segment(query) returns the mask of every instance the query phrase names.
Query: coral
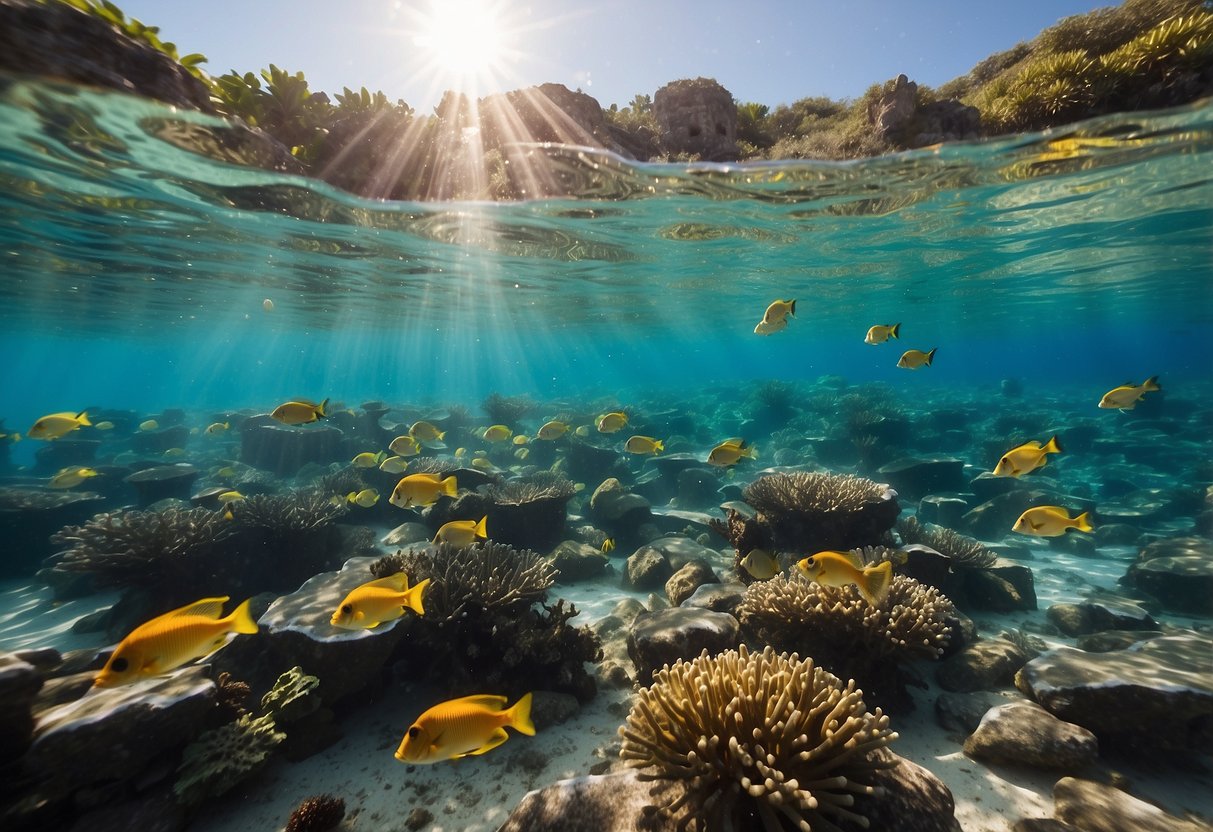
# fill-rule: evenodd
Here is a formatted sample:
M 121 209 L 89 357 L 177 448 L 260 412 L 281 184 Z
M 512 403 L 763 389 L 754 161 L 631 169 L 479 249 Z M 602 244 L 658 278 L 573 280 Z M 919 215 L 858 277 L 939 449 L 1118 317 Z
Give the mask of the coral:
M 446 476 L 460 467 L 457 460 L 451 459 L 444 460 L 432 457 L 416 457 L 408 462 L 408 474 L 426 473 Z
M 329 794 L 324 794 L 305 798 L 291 814 L 283 832 L 327 832 L 337 826 L 345 817 L 345 807 L 344 800 Z
M 536 404 L 525 396 L 506 397 L 494 392 L 483 401 L 482 408 L 491 422 L 495 424 L 514 425 L 531 413 L 536 409 Z
M 726 511 L 726 519 L 722 521 L 716 518 L 709 519 L 708 524 L 710 528 L 728 540 L 735 550 L 734 565 L 734 573 L 741 582 L 748 584 L 756 580 L 750 573 L 741 566 L 741 560 L 754 548 L 774 553 L 774 544 L 770 528 L 756 517 L 748 516 L 729 507 Z
M 755 815 L 766 832 L 782 832 L 789 822 L 797 828 L 839 832 L 840 824 L 869 826 L 862 812 L 862 799 L 879 797 L 882 793 L 871 785 L 872 774 L 890 763 L 876 752 L 897 737 L 879 708 L 870 714 L 854 681 L 845 684 L 810 660 L 767 649 L 753 655 L 743 646 L 711 657 L 705 652 L 690 662 L 681 660 L 657 672 L 652 686 L 640 690 L 623 727 L 621 757 L 627 765 L 642 769 L 641 780 L 681 780 L 689 785 L 685 795 L 664 810 L 681 817 L 678 827 L 685 828 L 701 817 L 707 830 L 756 828 Z
M 261 708 L 279 724 L 289 724 L 318 710 L 322 703 L 316 691 L 320 683 L 317 677 L 304 674 L 301 667 L 296 666 L 280 675 L 272 688 L 261 698 Z
M 790 551 L 817 551 L 827 549 L 845 549 L 881 542 L 885 532 L 892 527 L 900 510 L 894 493 L 885 486 L 859 477 L 821 473 L 796 472 L 765 475 L 747 486 L 743 493 L 744 500 L 757 510 L 759 521 L 769 527 L 775 547 Z
M 466 492 L 445 507 L 445 513 L 436 507 L 426 517 L 432 527 L 446 519 L 477 519 L 487 516 L 489 535 L 492 539 L 517 547 L 548 551 L 560 543 L 564 538 L 568 502 L 576 492 L 572 482 L 557 474 L 539 472 L 526 479 L 483 485 L 473 492 Z
M 264 528 L 281 534 L 288 533 L 309 532 L 331 524 L 349 510 L 346 503 L 330 503 L 329 495 L 315 492 L 298 492 L 286 495 L 255 495 L 232 505 L 235 519 L 243 526 Z
M 234 680 L 229 672 L 224 671 L 219 673 L 216 683 L 216 708 L 228 717 L 227 721 L 238 719 L 248 713 L 243 704 L 252 691 L 246 682 Z
M 926 545 L 950 558 L 954 566 L 972 569 L 987 569 L 995 564 L 998 555 L 979 542 L 947 528 L 930 524 L 920 524 L 916 517 L 911 516 L 898 522 L 896 528 L 904 546 L 917 543 Z
M 866 602 L 852 584 L 838 589 L 807 581 L 800 576 L 783 574 L 749 585 L 736 614 L 746 634 L 780 650 L 795 650 L 810 656 L 839 676 L 858 680 L 871 697 L 889 709 L 911 707 L 898 663 L 921 658 L 936 659 L 941 655 L 952 633 L 948 619 L 956 614 L 950 601 L 935 589 L 895 574 L 887 598 L 875 608 Z
M 185 748 L 173 791 L 186 803 L 197 804 L 209 797 L 221 795 L 238 783 L 260 769 L 278 744 L 284 740 L 286 735 L 276 730 L 273 716 L 267 715 L 255 719 L 247 713 L 236 721 L 205 732 Z
M 337 495 L 343 497 L 352 492 L 357 493 L 369 487 L 358 468 L 347 466 L 336 471 L 319 477 L 315 482 L 315 488 L 325 495 Z
M 542 501 L 555 501 L 566 502 L 577 493 L 573 483 L 561 475 L 548 472 L 538 472 L 523 480 L 512 480 L 504 483 L 485 486 L 479 490 L 499 505 L 522 505 Z

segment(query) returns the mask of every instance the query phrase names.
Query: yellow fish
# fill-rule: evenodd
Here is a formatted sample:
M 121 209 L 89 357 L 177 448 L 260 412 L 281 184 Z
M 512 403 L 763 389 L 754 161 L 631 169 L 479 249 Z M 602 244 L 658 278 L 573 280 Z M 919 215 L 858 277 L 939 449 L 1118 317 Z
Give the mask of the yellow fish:
M 521 461 L 525 461 L 529 455 L 529 449 L 524 447 L 520 447 L 514 452 L 514 456 Z
M 238 473 L 233 466 L 226 466 L 219 469 L 215 472 L 216 477 L 225 478 L 225 479 L 235 477 Z
M 520 434 L 513 437 L 512 442 L 514 445 L 519 446 L 526 445 L 529 441 L 528 437 Z
M 495 425 L 485 429 L 481 437 L 486 441 L 491 442 L 499 442 L 507 440 L 512 436 L 512 430 L 504 425 Z
M 549 441 L 558 439 L 568 432 L 570 428 L 569 424 L 556 420 L 548 422 L 542 426 L 537 433 L 537 439 Z
M 400 456 L 392 456 L 384 459 L 379 465 L 379 470 L 389 473 L 398 474 L 403 473 L 407 468 L 407 462 Z
M 99 472 L 91 468 L 79 466 L 70 466 L 59 471 L 48 483 L 49 487 L 55 489 L 70 489 L 82 483 L 85 479 L 100 476 Z
M 1019 477 L 1045 465 L 1047 460 L 1047 455 L 1051 453 L 1061 453 L 1062 449 L 1055 435 L 1043 447 L 1035 440 L 1028 442 L 1009 451 L 1001 457 L 992 474 L 999 477 Z
M 478 539 L 487 539 L 486 524 L 487 515 L 478 522 L 470 520 L 451 521 L 444 524 L 437 532 L 432 542 L 436 543 L 444 541 L 458 547 L 465 547 L 470 545 Z
M 601 545 L 600 549 L 603 554 L 608 554 L 616 548 L 616 544 L 614 539 L 608 536 Z
M 900 322 L 892 325 L 873 325 L 867 332 L 865 336 L 864 343 L 872 345 L 876 345 L 886 342 L 889 338 L 898 339 L 899 335 Z
M 783 300 L 777 300 L 768 305 L 761 322 L 770 325 L 781 321 L 785 321 L 788 316 L 795 317 L 796 300 L 785 301 Z
M 1125 384 L 1117 387 L 1105 393 L 1098 405 L 1099 408 L 1110 409 L 1118 409 L 1125 411 L 1134 409 L 1138 401 L 1142 400 L 1145 393 L 1161 390 L 1157 376 L 1152 376 L 1140 385 Z
M 590 436 L 591 429 L 589 425 L 581 425 L 576 428 L 574 432 L 577 436 L 582 438 Z
M 225 508 L 223 515 L 223 519 L 230 521 L 234 519 L 234 514 L 230 505 Z
M 476 457 L 471 462 L 472 466 L 478 470 L 491 471 L 495 469 L 495 467 L 491 461 L 484 457 Z
M 254 634 L 259 630 L 249 613 L 250 599 L 241 604 L 228 617 L 221 617 L 223 605 L 229 596 L 203 599 L 155 618 L 137 627 L 116 648 L 94 682 L 95 687 L 108 688 L 130 683 L 149 677 L 166 673 L 191 661 L 205 656 L 224 646 L 230 633 Z
M 397 484 L 389 500 L 390 503 L 401 508 L 432 505 L 443 494 L 453 497 L 457 496 L 457 482 L 455 476 L 449 476 L 443 479 L 434 474 L 420 473 L 404 477 Z
M 205 433 L 209 435 L 214 435 L 222 433 L 230 429 L 230 422 L 216 422 L 211 424 L 205 429 Z
M 94 427 L 98 430 L 105 431 L 112 430 L 115 426 L 113 422 L 107 420 L 95 424 Z
M 769 553 L 761 549 L 753 549 L 741 560 L 741 564 L 752 577 L 761 580 L 767 580 L 782 571 L 779 561 Z
M 158 421 L 154 419 L 149 419 L 140 423 L 138 427 L 140 431 L 148 432 L 157 430 L 160 427 Z
M 380 498 L 379 492 L 373 488 L 369 488 L 356 492 L 351 492 L 347 495 L 346 502 L 357 505 L 363 508 L 370 508 L 377 504 Z
M 351 461 L 351 465 L 357 468 L 375 468 L 388 456 L 382 452 L 375 453 L 369 452 L 363 452 L 356 455 Z
M 467 448 L 461 447 L 456 449 L 454 456 L 457 459 L 463 459 L 467 454 Z
M 760 335 L 768 335 L 785 330 L 788 324 L 786 317 L 773 322 L 760 321 L 754 329 L 754 333 Z
M 864 566 L 862 559 L 854 552 L 823 551 L 798 561 L 797 568 L 809 579 L 825 586 L 838 587 L 855 584 L 860 593 L 871 606 L 877 606 L 886 599 L 892 580 L 892 563 L 887 561 L 871 566 Z
M 920 350 L 912 349 L 905 351 L 898 361 L 896 366 L 902 368 L 913 369 L 917 369 L 923 366 L 932 366 L 933 358 L 936 352 L 936 348 L 932 348 L 929 352 L 924 352 Z
M 287 425 L 293 425 L 311 423 L 326 417 L 325 410 L 330 400 L 326 398 L 319 404 L 304 400 L 293 400 L 280 405 L 271 413 L 271 417 Z
M 405 609 L 410 609 L 419 615 L 424 615 L 422 596 L 431 579 L 426 579 L 410 588 L 407 574 L 402 571 L 393 575 L 363 584 L 348 593 L 331 617 L 330 622 L 332 626 L 347 629 L 371 629 L 382 623 L 394 620 L 403 616 Z
M 262 307 L 265 312 L 272 312 L 274 309 L 274 304 L 272 300 L 267 298 L 262 301 Z
M 68 412 L 63 412 L 40 417 L 26 433 L 29 439 L 50 440 L 56 439 L 83 426 L 92 426 L 85 411 L 75 414 Z
M 425 711 L 408 730 L 394 756 L 398 761 L 414 764 L 430 764 L 471 755 L 481 755 L 508 740 L 507 726 L 531 737 L 536 733 L 530 717 L 532 695 L 528 693 L 506 710 L 507 697 L 491 695 L 474 695 L 441 703 Z
M 636 435 L 629 438 L 625 444 L 625 449 L 628 453 L 640 455 L 651 454 L 656 455 L 664 450 L 664 442 L 651 437 Z
M 246 496 L 235 490 L 231 490 L 219 494 L 216 499 L 222 504 L 227 504 L 246 499 Z
M 415 456 L 421 453 L 422 447 L 419 441 L 410 435 L 403 435 L 395 438 L 389 445 L 389 449 L 395 454 L 401 457 Z
M 710 453 L 707 461 L 714 466 L 724 467 L 737 464 L 742 457 L 757 460 L 757 450 L 755 446 L 749 445 L 742 439 L 728 439 L 716 446 Z
M 162 455 L 167 458 L 174 458 L 184 456 L 186 452 L 183 448 L 178 447 L 174 447 L 165 450 Z
M 628 417 L 624 412 L 617 411 L 600 415 L 596 421 L 596 426 L 599 433 L 614 433 L 620 430 L 628 424 Z
M 445 432 L 441 431 L 431 423 L 427 421 L 417 421 L 411 427 L 409 431 L 409 435 L 419 442 L 436 441 L 440 441 L 445 437 Z
M 1088 512 L 1084 512 L 1072 519 L 1064 508 L 1053 506 L 1042 506 L 1029 509 L 1021 514 L 1011 530 L 1023 534 L 1044 537 L 1055 537 L 1064 535 L 1067 530 L 1072 528 L 1089 534 L 1094 529 Z

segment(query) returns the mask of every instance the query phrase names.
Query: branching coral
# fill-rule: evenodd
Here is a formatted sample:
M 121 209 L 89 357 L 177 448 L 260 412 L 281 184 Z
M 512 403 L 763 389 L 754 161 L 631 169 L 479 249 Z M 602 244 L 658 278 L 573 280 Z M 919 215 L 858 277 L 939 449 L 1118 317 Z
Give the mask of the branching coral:
M 234 516 L 240 525 L 267 529 L 279 533 L 309 532 L 331 524 L 348 511 L 347 504 L 330 502 L 328 494 L 315 492 L 306 493 L 301 492 L 287 495 L 255 495 L 232 505 Z
M 458 462 L 454 460 L 444 460 L 432 457 L 416 457 L 408 462 L 408 474 L 427 473 L 440 475 L 444 477 L 459 468 Z
M 751 828 L 755 814 L 766 832 L 783 832 L 786 822 L 797 828 L 840 832 L 840 823 L 868 827 L 861 800 L 882 796 L 871 784 L 873 772 L 890 764 L 876 752 L 897 737 L 879 709 L 869 714 L 854 681 L 845 684 L 810 660 L 767 649 L 753 655 L 743 646 L 711 657 L 705 652 L 690 662 L 682 660 L 656 673 L 651 687 L 641 689 L 623 727 L 621 756 L 627 765 L 642 769 L 641 779 L 685 781 L 689 786 L 684 796 L 667 808 L 685 829 L 701 817 L 708 831 Z
M 897 663 L 918 658 L 939 658 L 950 637 L 949 617 L 956 615 L 951 602 L 934 588 L 895 574 L 886 600 L 876 607 L 867 603 L 852 584 L 838 589 L 811 582 L 798 575 L 778 575 L 770 580 L 751 584 L 736 612 L 744 630 L 751 637 L 782 650 L 796 650 L 810 656 L 842 677 L 857 679 L 872 698 L 890 709 L 910 706 Z
M 236 721 L 205 732 L 185 749 L 174 788 L 175 793 L 186 803 L 196 804 L 207 798 L 220 795 L 260 769 L 278 744 L 287 736 L 276 730 L 273 717 L 268 715 L 256 718 L 246 713 Z
M 987 569 L 995 563 L 998 555 L 979 542 L 947 528 L 930 524 L 920 524 L 916 517 L 911 516 L 897 523 L 896 528 L 904 546 L 917 543 L 926 545 L 950 558 L 954 566 L 972 569 Z
M 775 546 L 787 551 L 817 551 L 827 549 L 847 549 L 881 542 L 885 532 L 892 527 L 900 510 L 894 493 L 884 486 L 863 478 L 823 473 L 794 472 L 766 475 L 747 486 L 743 493 L 745 501 L 758 510 L 758 520 L 768 527 Z
M 500 484 L 484 486 L 480 491 L 498 505 L 523 505 L 543 501 L 553 501 L 566 502 L 577 493 L 574 484 L 565 477 L 547 472 L 538 472 L 523 480 L 513 480 Z
M 368 487 L 359 470 L 350 465 L 334 472 L 319 477 L 315 482 L 315 487 L 325 495 L 336 495 L 344 497 L 351 492 L 357 493 Z
M 483 401 L 482 408 L 491 422 L 497 424 L 514 425 L 536 409 L 536 404 L 525 396 L 506 397 L 494 392 Z

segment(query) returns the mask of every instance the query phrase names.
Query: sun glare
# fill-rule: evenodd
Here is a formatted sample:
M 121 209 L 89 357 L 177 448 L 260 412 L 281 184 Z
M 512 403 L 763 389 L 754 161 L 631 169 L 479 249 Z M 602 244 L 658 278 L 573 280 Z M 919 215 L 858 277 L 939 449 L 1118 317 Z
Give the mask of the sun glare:
M 506 53 L 503 24 L 495 3 L 490 0 L 435 0 L 420 21 L 421 32 L 414 38 L 414 44 L 424 50 L 435 69 L 444 74 L 467 82 L 482 78 L 499 70 Z

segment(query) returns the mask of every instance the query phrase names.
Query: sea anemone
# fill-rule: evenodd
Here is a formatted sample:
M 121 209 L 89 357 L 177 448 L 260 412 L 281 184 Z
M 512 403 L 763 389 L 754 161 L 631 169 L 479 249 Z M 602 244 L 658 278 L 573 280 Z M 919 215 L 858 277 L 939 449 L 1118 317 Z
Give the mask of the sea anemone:
M 822 473 L 794 472 L 765 475 L 747 486 L 743 493 L 744 500 L 758 511 L 759 521 L 770 528 L 774 544 L 782 550 L 799 551 L 839 550 L 880 543 L 900 512 L 895 493 L 885 486 L 860 477 Z
M 303 800 L 291 814 L 283 832 L 327 832 L 337 826 L 345 817 L 345 807 L 344 800 L 329 794 L 310 796 Z
M 839 824 L 869 825 L 856 800 L 881 794 L 870 783 L 873 772 L 890 764 L 876 752 L 897 737 L 880 710 L 869 713 L 853 681 L 846 684 L 808 659 L 767 649 L 754 655 L 743 646 L 712 657 L 705 652 L 689 662 L 681 660 L 656 672 L 652 686 L 640 690 L 620 734 L 623 739 L 621 757 L 627 765 L 642 769 L 640 779 L 684 781 L 689 788 L 666 810 L 678 818 L 681 829 L 702 817 L 708 830 L 752 828 L 755 815 L 766 832 L 782 832 L 787 821 L 797 828 L 839 832 Z

